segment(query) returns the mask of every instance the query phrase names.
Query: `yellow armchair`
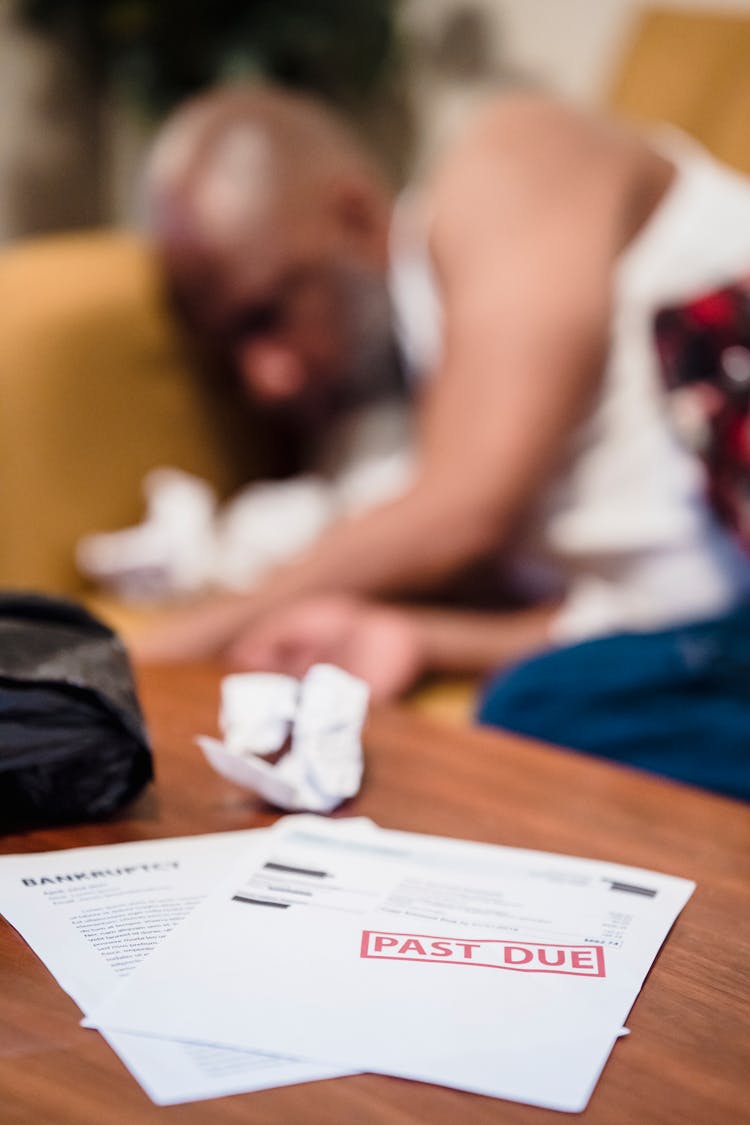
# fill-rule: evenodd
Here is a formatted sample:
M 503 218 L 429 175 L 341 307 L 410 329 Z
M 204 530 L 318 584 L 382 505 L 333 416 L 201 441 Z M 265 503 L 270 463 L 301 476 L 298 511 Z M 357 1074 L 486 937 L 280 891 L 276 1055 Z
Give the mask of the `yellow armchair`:
M 670 122 L 692 135 L 723 161 L 750 175 L 750 19 L 747 12 L 704 9 L 690 10 L 656 5 L 641 12 L 624 54 L 609 96 L 609 105 L 624 117 L 639 123 Z
M 86 532 L 125 526 L 140 518 L 140 483 L 148 470 L 159 464 L 172 464 L 207 478 L 224 494 L 248 478 L 252 442 L 193 370 L 163 303 L 154 263 L 145 245 L 133 235 L 107 232 L 42 239 L 12 247 L 0 256 L 0 586 L 33 587 L 51 592 L 78 593 L 83 584 L 74 566 L 74 543 Z

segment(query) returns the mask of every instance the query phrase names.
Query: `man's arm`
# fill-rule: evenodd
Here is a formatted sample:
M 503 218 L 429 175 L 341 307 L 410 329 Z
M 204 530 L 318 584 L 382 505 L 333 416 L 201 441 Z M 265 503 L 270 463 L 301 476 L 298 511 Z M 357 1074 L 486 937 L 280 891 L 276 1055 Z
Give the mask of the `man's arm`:
M 204 655 L 200 639 L 210 637 L 211 648 L 220 647 L 256 617 L 304 596 L 330 591 L 389 595 L 431 588 L 504 541 L 564 449 L 565 440 L 582 415 L 598 383 L 607 339 L 611 269 L 618 242 L 619 197 L 613 171 L 599 159 L 589 124 L 568 111 L 543 103 L 524 103 L 486 118 L 458 153 L 435 188 L 432 246 L 444 300 L 444 356 L 425 407 L 418 477 L 407 494 L 360 517 L 337 524 L 301 557 L 274 572 L 246 599 L 201 611 L 191 627 L 188 617 L 179 622 L 176 646 L 168 629 L 141 648 L 146 656 Z
M 403 610 L 414 629 L 424 672 L 479 675 L 499 669 L 548 648 L 550 644 L 550 626 L 558 610 L 558 605 L 545 603 L 528 608 L 498 612 L 472 612 L 420 607 Z

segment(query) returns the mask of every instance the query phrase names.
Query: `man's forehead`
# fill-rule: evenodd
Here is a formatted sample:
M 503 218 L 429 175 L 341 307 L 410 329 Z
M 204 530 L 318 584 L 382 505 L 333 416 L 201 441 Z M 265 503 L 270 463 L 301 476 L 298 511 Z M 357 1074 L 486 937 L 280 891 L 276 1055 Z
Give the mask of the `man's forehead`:
M 220 242 L 210 239 L 193 239 L 179 245 L 166 246 L 166 265 L 173 282 L 189 301 L 201 319 L 217 328 L 254 307 L 267 304 L 284 296 L 291 286 L 303 278 L 318 275 L 321 267 L 326 265 L 319 247 L 301 237 L 289 239 L 287 230 L 267 226 L 253 236 Z

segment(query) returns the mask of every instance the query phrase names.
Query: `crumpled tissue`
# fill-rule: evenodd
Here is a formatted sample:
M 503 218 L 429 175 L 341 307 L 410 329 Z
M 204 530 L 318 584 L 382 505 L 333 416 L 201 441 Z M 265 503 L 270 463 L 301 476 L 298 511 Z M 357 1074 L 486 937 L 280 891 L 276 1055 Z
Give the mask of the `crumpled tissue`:
M 145 478 L 143 488 L 146 501 L 146 517 L 143 523 L 120 531 L 85 536 L 76 547 L 76 561 L 80 572 L 127 600 L 158 600 L 165 597 L 191 594 L 205 586 L 213 565 L 213 533 L 218 501 L 213 489 L 206 482 L 179 470 L 165 467 L 152 470 Z
M 413 475 L 413 444 L 410 433 L 411 413 L 406 402 L 386 400 L 339 421 L 311 473 L 288 480 L 253 483 L 222 504 L 209 483 L 175 468 L 155 468 L 142 482 L 146 507 L 144 522 L 124 530 L 86 535 L 76 546 L 77 567 L 87 577 L 126 601 L 158 601 L 189 596 L 213 589 L 244 590 L 261 581 L 268 572 L 311 546 L 334 520 L 357 514 L 404 491 Z
M 77 545 L 76 558 L 79 571 L 125 600 L 154 601 L 187 596 L 212 588 L 244 589 L 273 567 L 311 544 L 334 517 L 326 483 L 312 476 L 249 486 L 222 507 L 209 483 L 175 468 L 158 468 L 147 474 L 143 486 L 147 514 L 142 524 L 118 531 L 85 536 Z
M 222 681 L 219 723 L 224 741 L 199 735 L 197 741 L 212 767 L 227 779 L 256 792 L 276 806 L 293 811 L 329 812 L 359 791 L 363 770 L 361 735 L 369 700 L 368 684 L 333 665 L 319 664 L 312 666 L 302 681 L 289 676 L 266 673 L 232 674 Z M 274 763 L 265 759 L 281 750 L 291 733 L 291 749 Z

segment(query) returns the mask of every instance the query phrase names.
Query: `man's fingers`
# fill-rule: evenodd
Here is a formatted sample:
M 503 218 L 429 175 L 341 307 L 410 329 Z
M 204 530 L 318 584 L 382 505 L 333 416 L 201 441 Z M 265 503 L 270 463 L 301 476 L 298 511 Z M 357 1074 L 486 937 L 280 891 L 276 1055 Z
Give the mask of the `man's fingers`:
M 236 671 L 260 671 L 275 672 L 302 677 L 312 664 L 323 660 L 330 659 L 323 645 L 305 636 L 299 636 L 282 632 L 272 635 L 266 632 L 265 636 L 245 635 L 232 645 L 226 653 L 226 661 Z
M 241 636 L 224 653 L 225 662 L 235 671 L 267 671 L 271 672 L 282 671 L 276 646 L 265 642 L 259 642 L 251 636 Z

